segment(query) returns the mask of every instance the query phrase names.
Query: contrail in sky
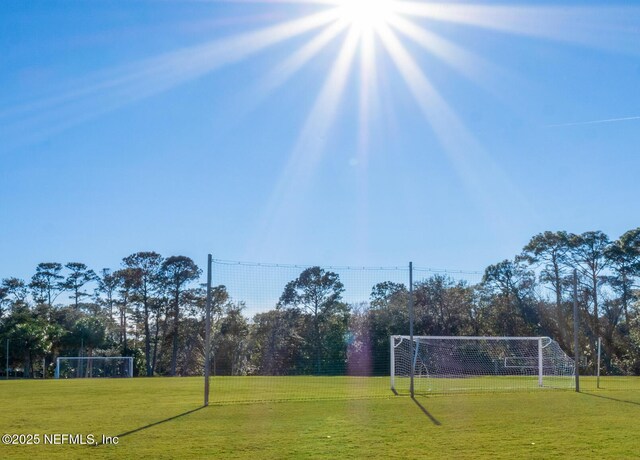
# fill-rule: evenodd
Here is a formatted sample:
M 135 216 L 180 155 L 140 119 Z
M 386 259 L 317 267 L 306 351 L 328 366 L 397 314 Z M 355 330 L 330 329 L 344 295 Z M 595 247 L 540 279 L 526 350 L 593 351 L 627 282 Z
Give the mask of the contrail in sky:
M 578 122 L 559 124 L 548 125 L 547 127 L 553 128 L 554 127 L 564 127 L 575 126 L 588 125 L 610 123 L 619 122 L 623 121 L 640 120 L 640 116 L 633 116 L 631 117 L 617 118 L 598 120 L 582 122 Z

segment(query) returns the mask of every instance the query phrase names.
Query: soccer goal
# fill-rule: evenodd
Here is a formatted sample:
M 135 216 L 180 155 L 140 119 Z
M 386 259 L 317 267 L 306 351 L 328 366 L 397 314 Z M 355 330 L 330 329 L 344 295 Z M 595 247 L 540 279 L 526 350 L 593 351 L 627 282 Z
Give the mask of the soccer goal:
M 133 377 L 133 357 L 58 357 L 56 363 L 55 378 L 98 378 L 109 377 L 113 378 L 122 377 Z
M 409 336 L 391 336 L 391 389 L 398 394 L 410 392 L 412 368 L 414 392 L 420 394 L 458 392 L 495 391 L 546 388 L 558 388 L 571 389 L 575 388 L 575 369 L 574 360 L 563 351 L 557 342 L 548 337 L 481 337 L 413 336 L 413 343 Z

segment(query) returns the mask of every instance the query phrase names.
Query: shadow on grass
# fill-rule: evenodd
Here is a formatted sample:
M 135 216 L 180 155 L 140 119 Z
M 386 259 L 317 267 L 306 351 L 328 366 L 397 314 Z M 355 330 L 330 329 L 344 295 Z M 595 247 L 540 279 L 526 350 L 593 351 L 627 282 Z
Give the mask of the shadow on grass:
M 433 424 L 437 426 L 441 426 L 441 422 L 434 417 L 414 396 L 413 398 L 411 398 L 414 402 L 421 410 L 430 420 Z
M 188 415 L 196 412 L 205 408 L 205 406 L 201 406 L 199 407 L 180 414 L 155 422 L 149 424 L 114 436 L 120 439 L 124 437 L 153 427 L 164 423 L 169 422 Z M 97 446 L 103 445 L 101 442 L 96 445 Z
M 581 390 L 580 394 L 581 394 L 598 398 L 610 400 L 618 402 L 640 406 L 640 402 L 631 401 L 617 398 L 614 398 L 609 396 L 605 396 L 597 394 L 586 392 L 582 392 Z

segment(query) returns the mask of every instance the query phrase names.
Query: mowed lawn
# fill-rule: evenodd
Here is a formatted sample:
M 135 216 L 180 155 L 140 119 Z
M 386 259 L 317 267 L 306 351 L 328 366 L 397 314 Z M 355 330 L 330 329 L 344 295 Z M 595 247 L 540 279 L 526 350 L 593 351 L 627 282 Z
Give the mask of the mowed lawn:
M 102 435 L 119 436 L 119 445 L 80 446 L 58 445 L 17 446 L 0 445 L 0 458 L 249 458 L 253 459 L 276 458 L 541 458 L 639 458 L 640 452 L 638 420 L 640 416 L 640 389 L 590 392 L 581 394 L 564 390 L 418 397 L 415 401 L 405 396 L 390 396 L 378 393 L 385 383 L 374 379 L 359 382 L 355 393 L 353 385 L 339 379 L 295 377 L 263 380 L 215 378 L 212 383 L 212 401 L 215 391 L 234 392 L 256 395 L 262 385 L 265 394 L 281 396 L 288 393 L 301 399 L 335 393 L 337 399 L 213 405 L 201 409 L 203 378 L 109 379 L 45 381 L 0 381 L 0 434 L 93 434 L 99 440 Z M 361 399 L 363 382 L 378 397 Z M 316 395 L 303 394 L 314 390 Z

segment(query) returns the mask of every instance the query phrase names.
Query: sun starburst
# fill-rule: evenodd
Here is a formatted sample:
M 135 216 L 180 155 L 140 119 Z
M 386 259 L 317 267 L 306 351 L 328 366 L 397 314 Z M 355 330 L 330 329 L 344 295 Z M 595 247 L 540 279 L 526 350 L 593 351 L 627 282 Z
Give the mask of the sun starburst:
M 341 111 L 341 104 L 352 75 L 359 74 L 358 105 L 354 136 L 358 144 L 357 152 L 349 154 L 344 163 L 357 166 L 363 178 L 371 143 L 372 121 L 382 105 L 378 104 L 378 74 L 391 70 L 403 81 L 423 118 L 425 130 L 430 130 L 440 143 L 442 154 L 447 156 L 475 197 L 482 196 L 482 181 L 477 171 L 491 169 L 494 178 L 498 169 L 466 128 L 462 119 L 431 80 L 432 76 L 423 65 L 425 55 L 444 64 L 454 72 L 485 89 L 489 88 L 499 93 L 490 78 L 502 72 L 500 67 L 473 53 L 472 48 L 438 32 L 437 23 L 564 42 L 637 54 L 637 23 L 640 13 L 639 8 L 506 5 L 414 0 L 209 0 L 218 7 L 225 2 L 258 6 L 294 16 L 285 21 L 176 50 L 91 75 L 67 91 L 56 91 L 48 98 L 10 107 L 0 107 L 0 121 L 5 131 L 16 132 L 15 138 L 35 141 L 141 99 L 153 96 L 228 66 L 240 63 L 285 43 L 296 43 L 296 48 L 259 76 L 252 101 L 256 105 L 283 87 L 320 54 L 339 42 L 333 63 L 317 77 L 322 80 L 306 117 L 301 122 L 298 135 L 292 140 L 293 148 L 262 220 L 269 225 L 280 220 L 277 215 L 291 212 L 285 204 L 293 196 L 299 196 L 325 154 L 325 144 Z M 394 70 L 381 67 L 390 62 Z M 506 178 L 502 190 L 509 189 Z
M 375 31 L 387 23 L 397 10 L 397 0 L 343 0 L 338 3 L 337 10 L 338 17 L 357 30 L 365 33 Z

